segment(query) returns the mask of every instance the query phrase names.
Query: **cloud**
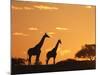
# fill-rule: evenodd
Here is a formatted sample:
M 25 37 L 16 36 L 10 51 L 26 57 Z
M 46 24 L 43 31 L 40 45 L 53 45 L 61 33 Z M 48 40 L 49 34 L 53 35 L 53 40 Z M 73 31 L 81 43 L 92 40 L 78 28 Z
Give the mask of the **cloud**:
M 12 9 L 17 10 L 33 10 L 34 8 L 33 7 L 23 6 L 25 7 L 17 6 L 12 6 Z
M 14 34 L 13 32 L 13 35 L 20 36 L 28 36 L 28 34 L 23 33 L 19 32 L 15 32 Z
M 17 10 L 23 10 L 23 8 L 18 6 L 12 6 L 12 9 Z
M 53 32 L 46 32 L 50 35 L 56 34 Z
M 47 32 L 48 35 L 50 35 L 50 37 L 54 37 L 52 36 L 56 33 L 52 32 Z
M 39 29 L 37 28 L 31 27 L 29 28 L 28 29 L 28 30 L 33 31 L 35 31 Z
M 42 10 L 59 10 L 57 9 L 59 8 L 50 6 L 42 5 L 34 5 L 34 9 L 35 8 Z
M 43 5 L 34 5 L 33 7 L 27 6 L 16 6 L 12 5 L 12 9 L 17 10 L 32 10 L 36 9 L 43 10 L 58 10 L 58 8 L 56 7 Z
M 56 27 L 57 30 L 68 30 L 68 28 Z
M 26 10 L 33 10 L 34 8 L 26 6 L 24 6 L 23 9 Z
M 89 9 L 93 7 L 89 5 L 88 6 L 84 6 Z
M 45 31 L 45 32 L 40 31 L 41 34 L 44 34 L 46 32 L 50 37 L 54 37 L 52 36 L 57 33 L 53 32 L 49 32 Z

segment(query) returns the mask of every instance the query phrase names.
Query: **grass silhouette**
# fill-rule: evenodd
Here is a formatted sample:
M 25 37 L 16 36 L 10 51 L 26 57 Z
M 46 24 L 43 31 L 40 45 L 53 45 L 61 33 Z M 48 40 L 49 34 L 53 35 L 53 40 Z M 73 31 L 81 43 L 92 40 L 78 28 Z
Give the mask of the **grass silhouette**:
M 35 73 L 39 73 L 42 72 L 40 73 L 45 72 L 51 72 L 62 71 L 66 71 L 81 70 L 86 70 L 95 69 L 96 67 L 95 63 L 97 62 L 95 60 L 93 61 L 86 60 L 82 61 L 72 60 L 74 59 L 69 59 L 67 60 L 61 61 L 55 64 L 45 65 L 28 65 L 22 64 L 24 65 L 20 64 L 12 64 L 12 69 L 11 67 L 12 71 L 12 74 L 20 74 Z

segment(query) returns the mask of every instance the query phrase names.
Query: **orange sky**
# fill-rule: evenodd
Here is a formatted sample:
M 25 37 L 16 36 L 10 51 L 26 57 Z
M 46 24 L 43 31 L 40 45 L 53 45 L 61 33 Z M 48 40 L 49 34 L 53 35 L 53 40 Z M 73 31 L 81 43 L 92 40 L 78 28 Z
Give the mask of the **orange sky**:
M 40 62 L 41 60 L 43 64 L 45 64 L 46 54 L 49 51 L 54 47 L 58 39 L 61 39 L 62 41 L 62 45 L 60 45 L 58 50 L 57 51 L 57 55 L 56 62 L 69 58 L 73 58 L 76 52 L 80 49 L 82 45 L 87 44 L 95 43 L 95 6 L 81 5 L 60 4 L 50 3 L 29 2 L 18 2 L 12 1 L 12 56 L 15 57 L 21 57 L 26 58 L 27 56 L 27 50 L 32 47 L 33 47 L 39 42 L 41 38 L 44 34 L 46 32 L 52 37 L 46 40 L 41 50 L 42 50 L 42 52 L 40 58 Z M 32 62 L 34 62 L 35 57 L 32 57 Z M 52 59 L 51 58 L 50 63 L 52 63 Z

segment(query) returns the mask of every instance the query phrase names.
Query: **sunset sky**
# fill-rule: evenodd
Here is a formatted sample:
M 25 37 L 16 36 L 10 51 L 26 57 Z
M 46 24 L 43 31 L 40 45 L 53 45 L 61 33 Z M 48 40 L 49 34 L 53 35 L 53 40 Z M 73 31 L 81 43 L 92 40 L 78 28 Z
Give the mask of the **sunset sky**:
M 85 5 L 80 5 L 62 4 L 50 3 L 32 2 L 25 2 L 12 0 L 12 57 L 21 57 L 26 59 L 27 57 L 27 53 L 28 49 L 35 46 L 41 39 L 41 38 L 45 33 L 45 32 L 51 37 L 47 39 L 46 38 L 44 45 L 42 46 L 40 60 L 44 65 L 45 63 L 46 57 L 46 53 L 54 48 L 58 39 L 61 39 L 62 43 L 63 44 L 59 45 L 57 52 L 56 62 L 70 58 L 73 58 L 76 52 L 81 49 L 81 47 L 85 44 L 95 44 L 95 6 Z M 34 63 L 35 56 L 32 57 L 32 62 Z M 49 63 L 52 63 L 52 59 L 51 58 Z

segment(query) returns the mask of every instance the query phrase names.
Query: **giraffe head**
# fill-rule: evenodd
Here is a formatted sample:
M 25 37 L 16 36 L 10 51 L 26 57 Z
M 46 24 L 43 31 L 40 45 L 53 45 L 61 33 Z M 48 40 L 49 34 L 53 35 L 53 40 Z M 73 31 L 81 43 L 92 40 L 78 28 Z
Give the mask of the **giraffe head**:
M 50 37 L 46 32 L 44 36 L 48 38 L 50 38 Z
M 62 44 L 61 40 L 59 38 L 58 42 L 61 44 Z

